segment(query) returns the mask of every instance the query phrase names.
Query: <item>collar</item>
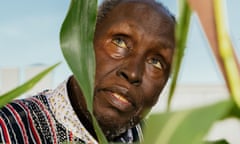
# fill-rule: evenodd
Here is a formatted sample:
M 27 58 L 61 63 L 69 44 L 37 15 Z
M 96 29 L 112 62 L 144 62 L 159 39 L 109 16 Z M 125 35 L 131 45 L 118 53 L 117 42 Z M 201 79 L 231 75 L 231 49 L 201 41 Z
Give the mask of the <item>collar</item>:
M 79 138 L 86 142 L 88 144 L 99 144 L 87 130 L 80 121 L 77 116 L 72 107 L 68 96 L 67 89 L 67 80 L 62 83 L 54 90 L 47 92 L 47 98 L 52 111 L 55 116 L 56 120 L 60 123 L 65 126 L 67 130 L 71 131 L 73 134 L 74 135 Z

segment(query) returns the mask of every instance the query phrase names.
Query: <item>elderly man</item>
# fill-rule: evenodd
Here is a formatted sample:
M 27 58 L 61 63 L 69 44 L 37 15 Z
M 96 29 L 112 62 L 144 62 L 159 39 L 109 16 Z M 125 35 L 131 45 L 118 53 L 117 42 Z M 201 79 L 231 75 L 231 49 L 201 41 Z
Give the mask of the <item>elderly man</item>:
M 142 139 L 142 135 L 140 123 L 157 101 L 159 96 L 169 77 L 175 44 L 174 35 L 175 19 L 163 5 L 154 1 L 148 0 L 110 0 L 104 1 L 99 9 L 94 40 L 94 47 L 96 58 L 96 71 L 94 95 L 93 112 L 100 126 L 109 142 L 117 142 L 130 143 L 138 141 Z M 17 100 L 7 105 L 0 110 L 1 139 L 3 143 L 52 143 L 69 142 L 92 143 L 97 143 L 97 138 L 92 125 L 91 117 L 86 107 L 86 104 L 80 88 L 73 75 L 70 78 L 54 90 L 47 90 L 34 97 L 22 100 Z

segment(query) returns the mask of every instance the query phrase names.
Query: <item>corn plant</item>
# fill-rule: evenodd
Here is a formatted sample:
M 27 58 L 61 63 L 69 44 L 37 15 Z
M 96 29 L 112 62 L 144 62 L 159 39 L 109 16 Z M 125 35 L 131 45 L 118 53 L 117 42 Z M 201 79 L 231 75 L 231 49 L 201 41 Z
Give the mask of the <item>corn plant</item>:
M 228 54 L 228 59 L 232 59 L 232 62 L 228 60 L 222 70 L 225 76 L 225 71 L 229 72 L 233 71 L 236 81 L 233 81 L 227 73 L 226 82 L 229 86 L 229 90 L 233 99 L 202 107 L 180 111 L 173 111 L 175 112 L 168 111 L 158 114 L 152 114 L 147 120 L 147 127 L 145 127 L 145 135 L 144 133 L 145 141 L 142 143 L 160 144 L 158 143 L 167 144 L 177 144 L 181 143 L 188 144 L 186 143 L 193 144 L 204 143 L 204 137 L 207 133 L 214 122 L 222 118 L 232 115 L 237 116 L 236 111 L 238 111 L 236 104 L 238 105 L 239 81 L 239 72 L 236 68 L 237 63 L 232 58 L 232 54 Z M 77 79 L 82 89 L 88 105 L 89 110 L 92 111 L 93 87 L 95 67 L 93 45 L 93 38 L 96 19 L 97 5 L 97 0 L 91 2 L 87 1 L 72 0 L 71 3 L 70 9 L 63 24 L 61 32 L 61 42 L 62 50 L 66 60 Z M 177 86 L 178 73 L 180 69 L 186 42 L 192 10 L 189 5 L 190 1 L 183 0 L 179 0 L 179 17 L 176 29 L 176 35 L 177 51 L 175 55 L 172 74 L 173 80 L 170 89 L 170 94 L 168 102 L 168 108 L 170 108 L 171 100 L 173 96 L 175 87 Z M 99 137 L 100 143 L 105 144 L 106 140 L 97 125 L 96 130 Z M 225 33 L 218 39 L 226 39 L 229 43 L 229 39 Z M 219 10 L 216 10 L 216 16 L 221 15 Z M 216 19 L 217 23 L 221 23 L 223 21 Z M 221 54 L 225 55 L 226 48 Z M 220 4 L 222 2 L 216 0 L 215 2 Z M 224 26 L 217 28 L 221 30 Z M 231 67 L 228 67 L 230 62 Z M 223 47 L 220 43 L 220 47 Z M 218 142 L 224 142 L 223 140 Z M 217 141 L 212 143 L 218 143 Z M 192 3 L 198 2 L 196 1 Z
M 180 70 L 188 32 L 192 12 L 196 12 L 198 14 L 212 49 L 217 60 L 226 82 L 226 86 L 229 90 L 229 94 L 231 99 L 216 103 L 206 106 L 178 111 L 168 111 L 150 115 L 146 122 L 146 126 L 144 129 L 144 140 L 143 144 L 177 144 L 181 143 L 188 144 L 208 144 L 227 143 L 224 141 L 208 142 L 204 141 L 204 137 L 208 132 L 213 123 L 219 120 L 232 116 L 239 117 L 240 98 L 240 70 L 238 62 L 232 46 L 231 41 L 226 30 L 226 25 L 225 23 L 227 20 L 223 13 L 223 0 L 204 0 L 200 1 L 196 0 L 179 0 L 179 17 L 176 29 L 176 35 L 177 51 L 174 57 L 174 62 L 172 70 L 172 83 L 170 87 L 170 93 L 168 101 L 168 110 L 170 110 L 172 97 L 174 96 L 174 90 L 177 85 L 178 75 Z M 107 141 L 96 121 L 92 113 L 93 91 L 95 71 L 95 59 L 93 45 L 93 40 L 96 20 L 97 6 L 97 0 L 72 0 L 66 17 L 62 25 L 60 36 L 60 41 L 63 54 L 67 62 L 83 91 L 87 103 L 88 111 L 92 114 L 95 130 L 99 139 L 99 143 L 106 144 Z M 0 106 L 2 106 L 31 88 L 45 75 L 59 64 L 56 64 L 41 73 L 26 83 L 9 92 L 0 97 Z M 204 16 L 212 16 L 213 21 L 212 25 L 213 29 L 207 31 L 206 26 L 211 23 L 204 21 L 202 11 L 205 11 L 203 3 L 211 4 L 212 7 L 209 7 L 213 13 Z M 217 35 L 213 40 L 209 38 L 209 33 L 213 32 Z

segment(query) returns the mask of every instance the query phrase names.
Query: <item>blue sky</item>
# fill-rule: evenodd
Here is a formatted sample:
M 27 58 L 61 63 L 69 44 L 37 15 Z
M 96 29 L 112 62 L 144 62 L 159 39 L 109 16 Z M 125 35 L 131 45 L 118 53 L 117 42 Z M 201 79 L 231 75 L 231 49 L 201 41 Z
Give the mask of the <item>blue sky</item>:
M 20 67 L 20 68 L 35 64 L 42 64 L 51 65 L 60 61 L 63 63 L 55 70 L 55 83 L 60 82 L 67 78 L 70 72 L 65 62 L 60 49 L 59 38 L 59 31 L 69 6 L 70 0 L 43 0 L 39 1 L 25 0 L 20 1 L 12 0 L 7 0 L 5 1 L 1 1 L 0 10 L 0 67 Z M 180 82 L 183 83 L 223 83 L 222 77 L 215 62 L 205 38 L 198 23 L 197 17 L 193 15 L 186 52 L 185 55 L 184 61 L 180 75 L 181 75 Z M 230 31 L 233 43 L 238 53 L 238 57 L 240 57 L 239 53 L 240 49 L 240 32 L 239 28 L 240 24 L 240 16 L 237 11 L 240 4 L 240 1 L 232 0 L 227 3 L 228 10 Z M 177 12 L 175 0 L 161 0 L 173 13 Z

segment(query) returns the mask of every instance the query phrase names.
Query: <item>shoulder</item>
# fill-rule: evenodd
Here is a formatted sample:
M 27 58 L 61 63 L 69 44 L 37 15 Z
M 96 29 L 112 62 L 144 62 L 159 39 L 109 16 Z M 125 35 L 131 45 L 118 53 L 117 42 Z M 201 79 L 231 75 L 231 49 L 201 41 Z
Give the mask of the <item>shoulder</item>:
M 36 142 L 33 137 L 29 137 L 30 135 L 34 136 L 34 132 L 37 132 L 36 121 L 38 121 L 40 117 L 41 114 L 39 112 L 44 108 L 45 108 L 44 104 L 39 100 L 37 98 L 31 97 L 32 98 L 28 98 L 19 100 L 15 100 L 9 103 L 0 109 L 0 116 L 1 136 L 1 141 L 4 143 L 12 142 L 13 143 L 24 143 L 28 141 L 32 142 Z M 42 108 L 40 107 L 43 106 Z

